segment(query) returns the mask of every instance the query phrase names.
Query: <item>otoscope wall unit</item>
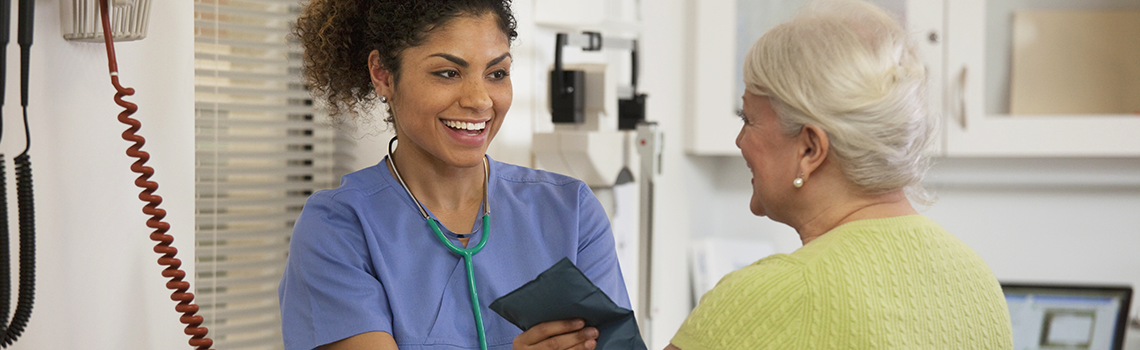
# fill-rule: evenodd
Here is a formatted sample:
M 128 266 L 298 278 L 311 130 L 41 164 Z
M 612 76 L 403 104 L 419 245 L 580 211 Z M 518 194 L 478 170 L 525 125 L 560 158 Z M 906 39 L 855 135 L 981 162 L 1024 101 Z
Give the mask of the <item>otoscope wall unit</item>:
M 74 41 L 97 42 L 104 42 L 103 28 L 100 22 L 99 0 L 60 0 L 61 32 L 65 39 Z M 110 13 L 110 31 L 115 42 L 139 40 L 145 38 L 148 25 L 151 0 L 112 0 L 112 9 Z

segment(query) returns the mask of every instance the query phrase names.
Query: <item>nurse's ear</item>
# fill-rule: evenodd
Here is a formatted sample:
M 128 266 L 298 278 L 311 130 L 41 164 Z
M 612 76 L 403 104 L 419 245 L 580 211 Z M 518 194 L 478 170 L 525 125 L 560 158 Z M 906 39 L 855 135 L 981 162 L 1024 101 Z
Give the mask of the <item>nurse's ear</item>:
M 389 70 L 381 63 L 379 50 L 374 50 L 369 54 L 368 63 L 369 75 L 376 94 L 385 104 L 389 98 L 390 99 L 394 92 L 394 76 L 393 72 Z

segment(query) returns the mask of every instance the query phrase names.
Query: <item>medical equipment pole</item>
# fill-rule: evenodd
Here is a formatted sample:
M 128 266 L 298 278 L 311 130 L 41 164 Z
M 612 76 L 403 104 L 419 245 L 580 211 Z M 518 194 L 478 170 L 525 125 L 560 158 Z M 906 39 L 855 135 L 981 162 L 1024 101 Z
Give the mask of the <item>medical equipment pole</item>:
M 636 127 L 637 137 L 636 145 L 640 160 L 639 182 L 640 198 L 639 229 L 639 270 L 638 274 L 639 308 L 643 313 L 639 320 L 643 339 L 650 339 L 652 316 L 651 288 L 653 230 L 654 196 L 656 177 L 661 171 L 661 158 L 663 143 L 663 135 L 656 122 L 643 122 L 638 123 Z

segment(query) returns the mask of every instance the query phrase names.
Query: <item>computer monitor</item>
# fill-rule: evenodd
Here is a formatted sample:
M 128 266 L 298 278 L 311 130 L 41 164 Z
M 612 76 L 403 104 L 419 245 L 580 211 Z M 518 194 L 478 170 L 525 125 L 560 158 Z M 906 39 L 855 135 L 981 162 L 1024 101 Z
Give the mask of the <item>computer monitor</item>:
M 1132 288 L 1127 286 L 1102 286 L 1016 283 L 1001 283 L 1010 313 L 1013 330 L 1014 349 L 1021 350 L 1083 349 L 1094 350 L 1122 350 L 1126 330 L 1132 292 Z

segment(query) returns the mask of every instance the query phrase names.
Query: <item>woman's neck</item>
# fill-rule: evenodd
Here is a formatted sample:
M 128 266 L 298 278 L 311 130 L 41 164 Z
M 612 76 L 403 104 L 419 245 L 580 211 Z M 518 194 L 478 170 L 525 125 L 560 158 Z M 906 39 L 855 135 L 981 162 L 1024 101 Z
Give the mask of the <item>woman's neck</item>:
M 874 195 L 849 193 L 845 195 L 833 196 L 816 203 L 828 203 L 811 211 L 806 219 L 797 224 L 792 224 L 801 237 L 801 241 L 804 245 L 843 224 L 860 220 L 887 218 L 918 214 L 906 197 L 902 189 L 897 191 Z
M 485 181 L 484 167 L 482 163 L 469 167 L 457 167 L 447 164 L 432 156 L 414 151 L 409 147 L 396 149 L 390 161 L 398 167 L 399 174 L 409 189 L 422 204 L 438 216 L 443 213 L 453 213 L 466 211 L 473 206 L 477 208 L 482 201 Z

